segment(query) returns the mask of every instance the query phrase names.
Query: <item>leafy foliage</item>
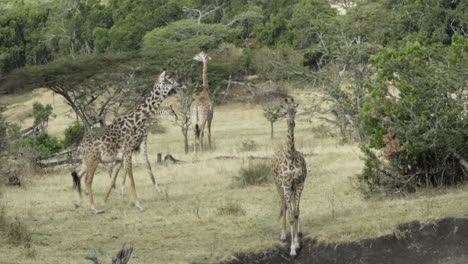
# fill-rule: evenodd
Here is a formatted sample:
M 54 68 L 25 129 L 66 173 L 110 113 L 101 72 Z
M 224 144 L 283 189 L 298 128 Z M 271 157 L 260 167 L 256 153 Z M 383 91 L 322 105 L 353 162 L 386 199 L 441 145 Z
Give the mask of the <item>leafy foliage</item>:
M 34 119 L 34 125 L 37 125 L 42 124 L 43 128 L 45 123 L 46 125 L 52 113 L 53 108 L 49 103 L 45 106 L 42 104 L 38 102 L 34 102 L 32 115 Z
M 191 20 L 182 20 L 172 23 L 165 27 L 157 28 L 145 35 L 143 42 L 143 53 L 150 54 L 173 53 L 182 50 L 203 50 L 216 48 L 222 41 L 234 37 L 238 31 L 234 29 L 228 28 L 221 24 L 199 24 L 195 21 Z
M 83 125 L 79 123 L 74 123 L 74 124 L 68 127 L 64 132 L 65 137 L 63 141 L 63 147 L 66 148 L 73 146 L 77 146 L 81 141 L 84 135 L 85 129 Z
M 468 156 L 468 138 L 466 133 L 468 126 L 468 119 L 466 113 L 466 100 L 464 63 L 449 64 L 450 52 L 462 52 L 465 57 L 467 41 L 462 46 L 447 48 L 437 44 L 423 47 L 419 42 L 405 40 L 396 48 L 385 48 L 372 58 L 378 70 L 378 85 L 370 87 L 371 100 L 361 109 L 362 131 L 369 136 L 369 143 L 366 148 L 380 150 L 388 163 L 384 164 L 373 162 L 375 158 L 369 149 L 365 151 L 367 162 L 361 180 L 372 187 L 382 185 L 388 191 L 412 190 L 419 186 L 438 186 L 455 184 L 465 180 L 468 176 L 460 157 Z M 458 46 L 455 34 L 453 44 Z M 386 83 L 391 83 L 390 88 Z
M 31 151 L 35 154 L 40 155 L 49 155 L 57 152 L 61 150 L 63 146 L 59 139 L 57 137 L 51 136 L 47 132 L 42 132 L 38 135 L 35 135 L 22 138 L 18 140 L 14 143 L 14 149 L 18 150 L 22 150 Z

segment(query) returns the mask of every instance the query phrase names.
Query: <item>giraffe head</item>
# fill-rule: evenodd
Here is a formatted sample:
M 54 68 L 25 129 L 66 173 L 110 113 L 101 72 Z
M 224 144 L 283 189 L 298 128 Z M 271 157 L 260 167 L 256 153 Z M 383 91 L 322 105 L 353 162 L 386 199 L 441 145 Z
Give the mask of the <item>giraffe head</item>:
M 286 117 L 288 125 L 294 127 L 295 125 L 295 118 L 297 110 L 297 109 L 299 106 L 299 104 L 294 103 L 294 99 L 292 98 L 285 98 L 284 104 L 280 105 L 280 109 L 281 111 Z
M 159 75 L 157 83 L 160 85 L 161 92 L 170 95 L 174 93 L 179 89 L 183 89 L 181 90 L 187 89 L 186 85 L 182 82 L 179 79 L 176 75 L 171 73 L 167 72 L 165 70 Z

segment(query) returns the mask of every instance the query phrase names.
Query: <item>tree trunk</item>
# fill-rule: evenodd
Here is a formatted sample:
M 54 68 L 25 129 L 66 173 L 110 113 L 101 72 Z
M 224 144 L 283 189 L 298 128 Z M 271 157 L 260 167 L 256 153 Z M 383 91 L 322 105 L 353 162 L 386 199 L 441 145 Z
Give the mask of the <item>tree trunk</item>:
M 271 139 L 275 138 L 274 137 L 274 122 L 271 121 L 270 123 L 271 127 Z
M 188 129 L 184 129 L 183 127 L 182 131 L 184 138 L 184 151 L 186 155 L 189 151 L 188 138 Z

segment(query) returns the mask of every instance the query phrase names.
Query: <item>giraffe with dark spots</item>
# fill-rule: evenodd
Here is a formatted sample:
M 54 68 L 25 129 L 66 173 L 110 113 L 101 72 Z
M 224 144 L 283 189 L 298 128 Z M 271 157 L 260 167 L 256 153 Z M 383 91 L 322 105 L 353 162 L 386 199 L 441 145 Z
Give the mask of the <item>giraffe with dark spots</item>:
M 130 181 L 130 185 L 135 206 L 142 211 L 143 207 L 140 204 L 135 186 L 132 167 L 132 156 L 135 149 L 141 139 L 139 132 L 142 128 L 146 129 L 147 124 L 151 122 L 159 109 L 162 102 L 170 93 L 175 92 L 175 89 L 186 89 L 185 85 L 180 84 L 174 77 L 164 71 L 159 76 L 153 87 L 143 100 L 132 109 L 114 119 L 114 121 L 100 132 L 92 136 L 85 137 L 81 143 L 79 149 L 82 159 L 82 169 L 78 172 L 72 172 L 73 179 L 78 191 L 80 201 L 78 202 L 77 207 L 82 204 L 82 196 L 80 179 L 84 174 L 88 196 L 92 211 L 96 213 L 101 213 L 104 211 L 96 209 L 92 191 L 92 184 L 95 171 L 99 163 L 112 164 L 116 162 L 124 166 L 126 176 Z M 113 180 L 119 170 L 114 168 L 111 172 Z M 155 185 L 156 190 L 158 185 Z M 141 122 L 134 122 L 137 120 Z
M 291 229 L 291 239 L 290 256 L 296 256 L 296 250 L 300 248 L 299 237 L 300 230 L 299 213 L 299 207 L 301 195 L 307 174 L 306 164 L 303 155 L 295 147 L 294 135 L 296 110 L 299 105 L 294 103 L 292 97 L 289 101 L 286 97 L 285 104 L 280 106 L 281 111 L 285 114 L 288 127 L 287 144 L 274 154 L 272 161 L 272 173 L 281 201 L 281 214 L 283 223 L 283 227 L 280 238 L 282 241 L 286 241 L 286 215 L 288 215 Z

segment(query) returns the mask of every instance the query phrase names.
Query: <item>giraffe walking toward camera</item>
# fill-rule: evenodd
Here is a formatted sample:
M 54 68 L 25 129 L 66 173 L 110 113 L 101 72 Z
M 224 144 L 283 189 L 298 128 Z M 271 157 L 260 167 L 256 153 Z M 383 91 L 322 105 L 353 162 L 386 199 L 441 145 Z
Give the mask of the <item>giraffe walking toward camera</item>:
M 202 61 L 203 63 L 203 89 L 201 93 L 194 101 L 191 106 L 191 121 L 194 127 L 195 140 L 194 145 L 194 154 L 196 151 L 197 145 L 199 145 L 199 149 L 202 153 L 205 148 L 203 142 L 205 125 L 207 126 L 208 132 L 208 146 L 210 151 L 212 149 L 211 140 L 211 127 L 213 116 L 213 103 L 210 96 L 208 85 L 207 74 L 208 66 L 208 62 L 211 58 L 207 56 L 204 52 L 201 52 L 195 56 L 193 60 Z
M 151 91 L 148 94 L 143 101 L 138 104 L 131 110 L 115 118 L 113 122 L 107 126 L 100 132 L 84 138 L 79 148 L 82 158 L 82 168 L 79 173 L 72 172 L 73 179 L 78 191 L 80 201 L 77 206 L 82 205 L 82 197 L 80 179 L 85 173 L 86 185 L 91 208 L 96 213 L 100 213 L 104 212 L 95 208 L 92 190 L 92 184 L 95 171 L 99 163 L 104 163 L 111 164 L 115 162 L 121 166 L 123 161 L 126 176 L 129 178 L 135 206 L 139 209 L 143 210 L 139 202 L 137 193 L 135 187 L 132 168 L 132 157 L 135 147 L 141 139 L 142 128 L 146 128 L 148 124 L 157 112 L 162 101 L 172 92 L 177 88 L 186 88 L 164 71 L 159 76 Z M 114 180 L 119 169 L 114 168 L 112 172 Z
M 289 221 L 291 228 L 291 241 L 290 256 L 296 256 L 296 250 L 300 248 L 299 237 L 300 230 L 299 215 L 299 205 L 302 191 L 307 174 L 307 170 L 305 161 L 303 155 L 295 149 L 294 135 L 296 110 L 299 105 L 294 103 L 293 98 L 284 100 L 286 104 L 279 107 L 286 116 L 288 128 L 287 143 L 283 148 L 274 154 L 272 161 L 272 174 L 281 199 L 281 214 L 283 223 L 283 227 L 280 238 L 282 241 L 286 241 L 286 214 L 289 214 Z

